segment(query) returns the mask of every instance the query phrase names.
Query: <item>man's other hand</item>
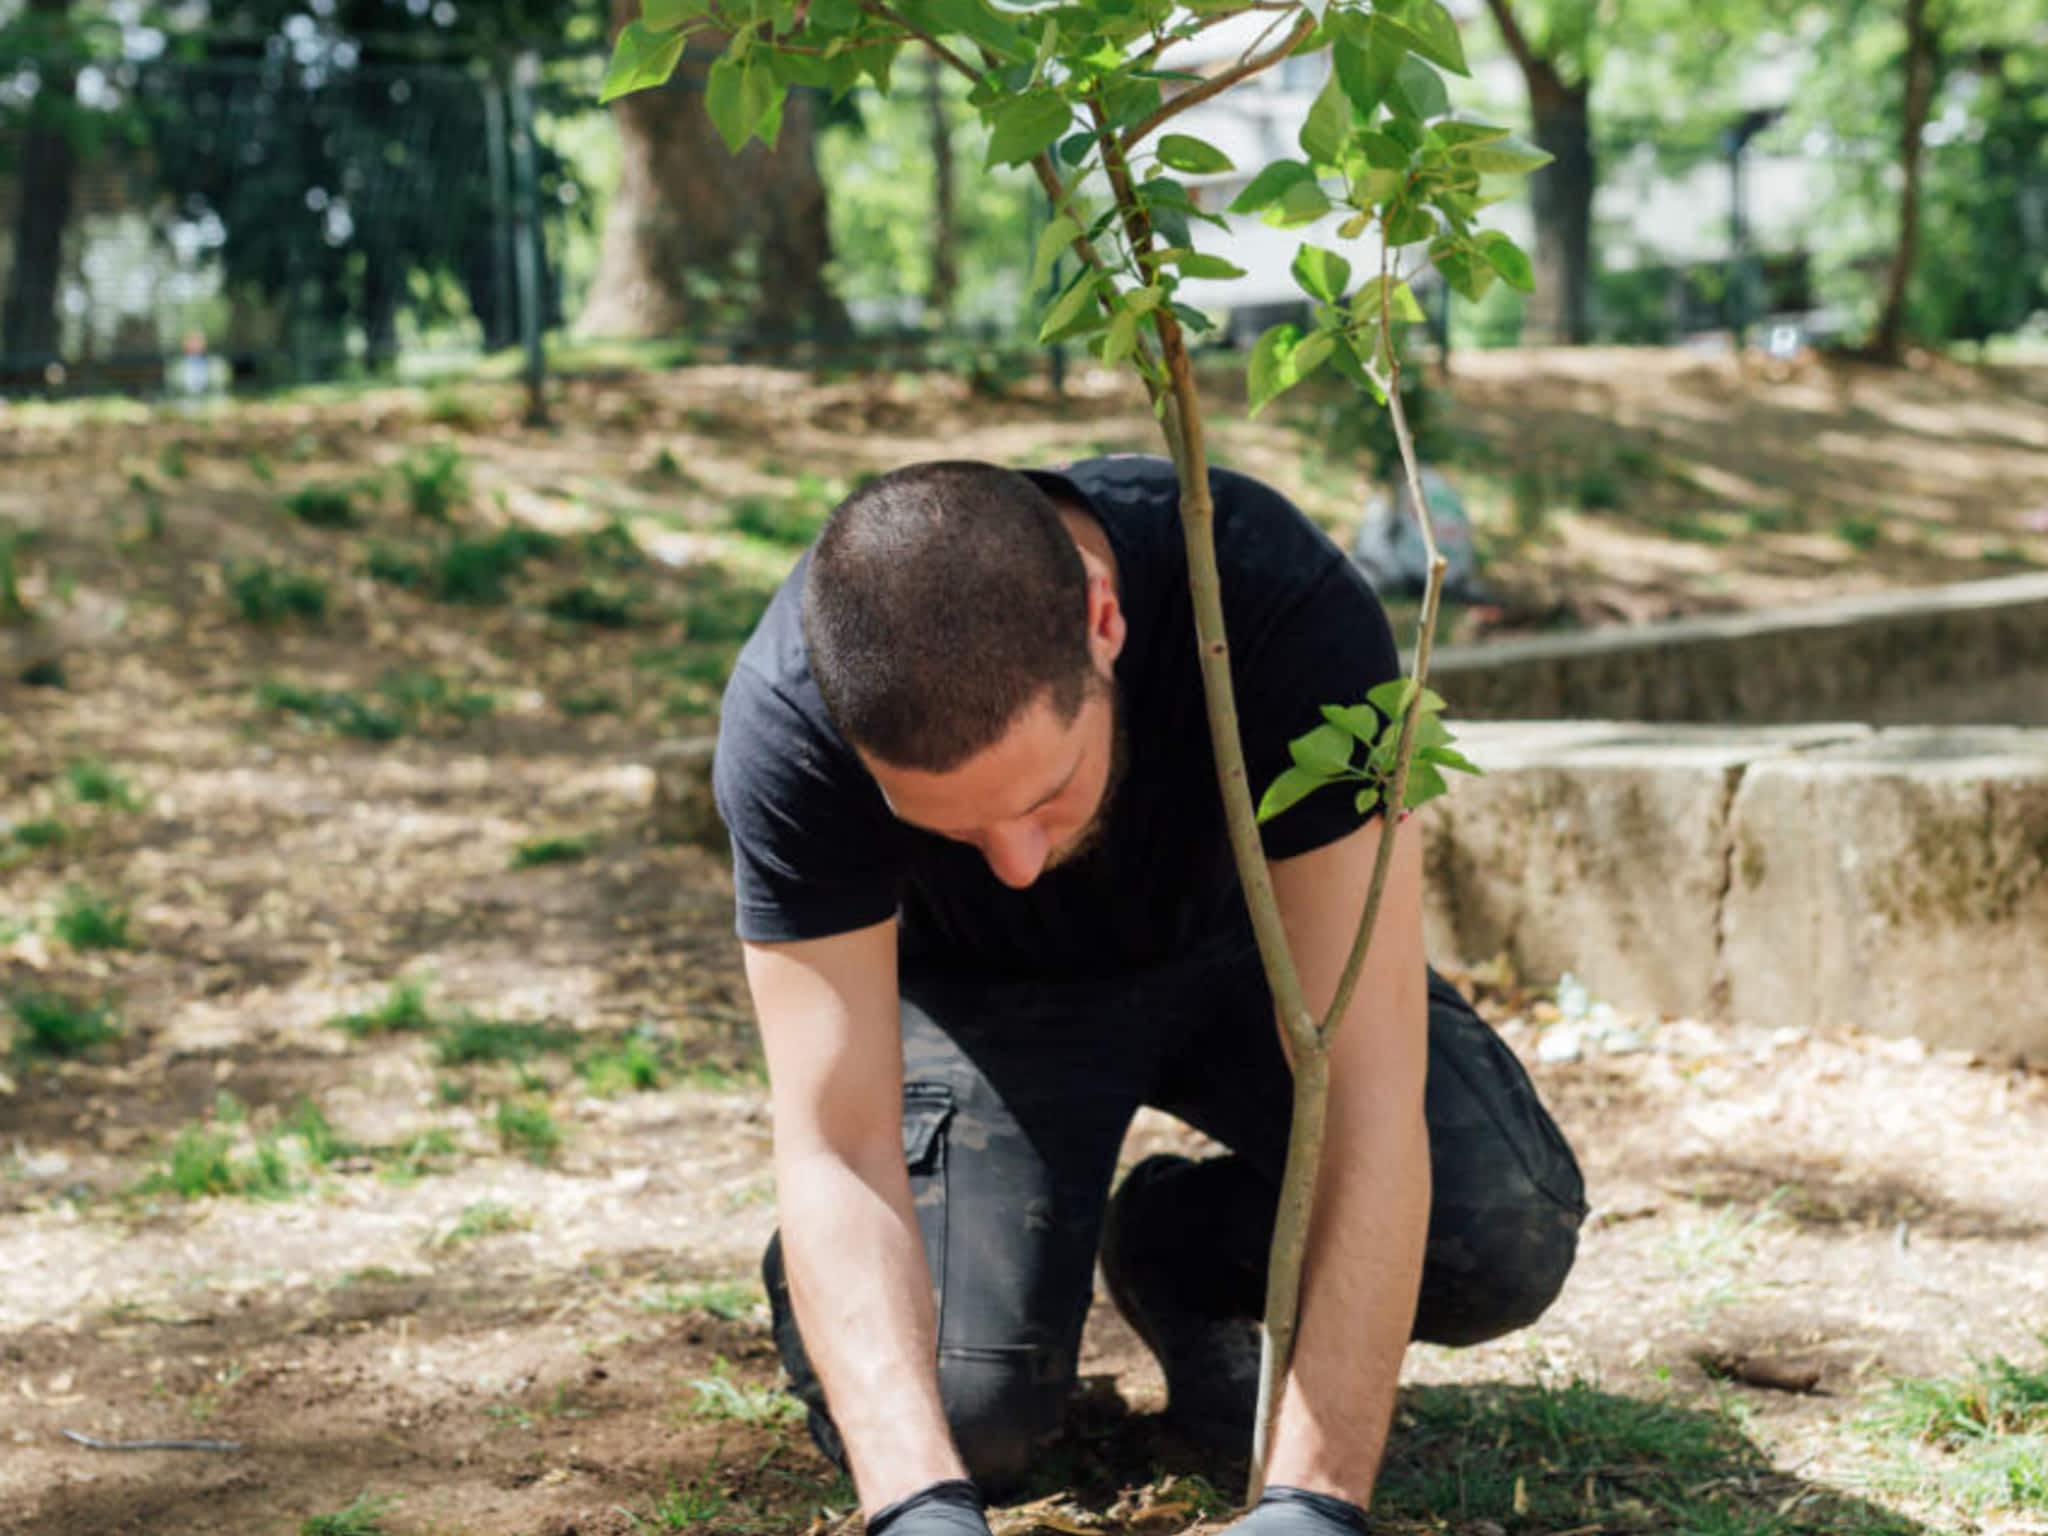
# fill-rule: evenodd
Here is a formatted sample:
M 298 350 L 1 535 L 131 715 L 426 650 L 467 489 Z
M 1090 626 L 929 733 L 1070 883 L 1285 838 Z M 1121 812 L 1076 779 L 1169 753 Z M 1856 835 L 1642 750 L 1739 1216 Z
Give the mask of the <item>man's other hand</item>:
M 1335 1496 L 1287 1486 L 1267 1488 L 1258 1503 L 1244 1517 L 1225 1532 L 1225 1536 L 1366 1536 L 1369 1524 L 1362 1508 Z
M 915 1494 L 886 1506 L 866 1522 L 867 1536 L 990 1536 L 981 1496 L 972 1482 L 960 1478 L 935 1483 Z

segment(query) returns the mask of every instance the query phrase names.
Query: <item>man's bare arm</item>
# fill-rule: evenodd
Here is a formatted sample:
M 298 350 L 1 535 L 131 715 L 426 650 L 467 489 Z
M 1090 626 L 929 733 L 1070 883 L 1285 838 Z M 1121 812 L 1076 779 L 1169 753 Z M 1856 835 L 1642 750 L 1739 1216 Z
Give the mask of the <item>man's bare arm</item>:
M 875 1511 L 939 1480 L 966 1476 L 945 1422 L 937 1387 L 932 1287 L 912 1206 L 901 1141 L 901 1052 L 894 921 L 828 939 L 745 947 L 745 962 L 767 1056 L 774 1121 L 774 1154 L 784 1260 L 805 1349 L 824 1387 L 865 1511 Z
M 1269 1459 L 1267 1483 L 1310 1489 L 1367 1506 L 1391 1419 L 1397 1378 L 1413 1324 L 1430 1206 L 1430 1160 L 1423 1095 L 1427 1058 L 1427 979 L 1421 938 L 1421 829 L 1412 822 L 1395 830 L 1397 841 L 1371 951 L 1333 1051 L 1328 1126 L 1306 1256 L 1300 1322 Z M 1351 945 L 1385 822 L 1377 819 L 1335 844 L 1273 865 L 1276 891 L 1310 1008 L 1327 1009 Z

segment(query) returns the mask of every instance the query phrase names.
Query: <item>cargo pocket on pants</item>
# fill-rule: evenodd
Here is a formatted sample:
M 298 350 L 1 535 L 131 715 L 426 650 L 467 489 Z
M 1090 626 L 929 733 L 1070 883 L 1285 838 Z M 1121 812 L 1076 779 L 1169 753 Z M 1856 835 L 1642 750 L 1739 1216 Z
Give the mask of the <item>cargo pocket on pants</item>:
M 941 1332 L 943 1328 L 947 1234 L 946 1167 L 947 1129 L 955 1109 L 954 1091 L 948 1083 L 912 1082 L 904 1084 L 902 1103 L 902 1142 L 914 1210 L 920 1228 Z

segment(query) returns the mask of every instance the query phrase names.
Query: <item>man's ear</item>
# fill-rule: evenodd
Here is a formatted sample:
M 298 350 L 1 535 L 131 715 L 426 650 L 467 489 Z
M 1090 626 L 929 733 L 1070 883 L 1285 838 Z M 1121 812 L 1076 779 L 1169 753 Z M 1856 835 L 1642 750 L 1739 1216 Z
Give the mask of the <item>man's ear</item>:
M 1105 574 L 1090 575 L 1087 590 L 1088 612 L 1088 641 L 1091 657 L 1099 670 L 1108 673 L 1125 645 L 1127 626 L 1113 580 Z

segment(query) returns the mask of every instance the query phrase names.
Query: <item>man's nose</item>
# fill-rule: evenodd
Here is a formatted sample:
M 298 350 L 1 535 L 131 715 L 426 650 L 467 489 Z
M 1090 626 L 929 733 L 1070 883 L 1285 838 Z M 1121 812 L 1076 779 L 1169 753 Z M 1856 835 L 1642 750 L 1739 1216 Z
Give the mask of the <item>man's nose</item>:
M 998 826 L 989 833 L 983 843 L 984 855 L 997 879 L 1011 888 L 1022 889 L 1033 883 L 1043 868 L 1051 847 L 1043 831 L 1029 821 Z

